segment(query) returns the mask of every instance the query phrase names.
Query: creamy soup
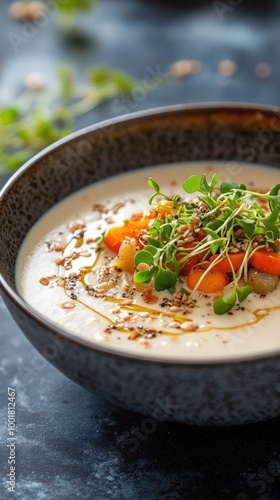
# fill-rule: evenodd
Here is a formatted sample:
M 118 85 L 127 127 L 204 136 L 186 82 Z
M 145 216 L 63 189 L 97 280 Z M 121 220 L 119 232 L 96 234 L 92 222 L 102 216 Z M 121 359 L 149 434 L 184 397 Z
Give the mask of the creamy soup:
M 150 211 L 148 200 L 153 192 L 146 182 L 150 176 L 160 183 L 160 190 L 172 198 L 178 193 L 182 199 L 192 199 L 196 194 L 187 194 L 182 188 L 183 181 L 194 173 L 202 177 L 204 172 L 209 180 L 215 172 L 219 175 L 221 181 L 243 183 L 252 191 L 260 189 L 267 190 L 279 182 L 279 170 L 266 167 L 216 163 L 206 164 L 201 162 L 152 167 L 114 177 L 87 187 L 69 197 L 48 211 L 33 227 L 25 239 L 19 254 L 16 271 L 16 280 L 19 293 L 36 311 L 64 329 L 87 341 L 127 353 L 139 354 L 146 356 L 185 360 L 212 359 L 224 359 L 274 351 L 280 348 L 279 320 L 280 316 L 280 285 L 272 292 L 262 295 L 252 292 L 241 304 L 237 302 L 228 313 L 218 315 L 212 310 L 214 293 L 191 292 L 186 285 L 186 279 L 184 275 L 178 279 L 175 289 L 156 291 L 147 283 L 135 285 L 133 273 L 111 264 L 117 255 L 102 240 L 109 228 L 120 226 L 137 214 Z M 228 294 L 232 289 L 232 282 L 225 286 Z

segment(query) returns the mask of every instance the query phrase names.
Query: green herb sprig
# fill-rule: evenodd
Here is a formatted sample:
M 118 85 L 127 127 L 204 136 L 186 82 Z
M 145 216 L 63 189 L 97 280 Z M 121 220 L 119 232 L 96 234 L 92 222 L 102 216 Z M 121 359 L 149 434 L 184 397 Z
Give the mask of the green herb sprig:
M 78 83 L 72 66 L 60 66 L 58 73 L 58 86 L 53 90 L 42 84 L 38 89 L 26 88 L 15 104 L 0 108 L 0 132 L 1 136 L 0 159 L 0 173 L 17 168 L 38 151 L 73 131 L 75 127 L 75 120 L 80 116 L 92 110 L 100 104 L 117 96 L 131 91 L 136 82 L 131 76 L 123 72 L 106 67 L 89 68 L 84 77 L 84 83 Z

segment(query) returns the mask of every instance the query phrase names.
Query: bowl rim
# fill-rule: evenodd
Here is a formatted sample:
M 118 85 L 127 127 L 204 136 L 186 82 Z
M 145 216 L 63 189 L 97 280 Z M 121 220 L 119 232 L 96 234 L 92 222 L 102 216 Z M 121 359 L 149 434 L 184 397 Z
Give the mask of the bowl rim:
M 51 144 L 35 155 L 22 165 L 5 184 L 0 192 L 0 200 L 8 192 L 21 176 L 25 172 L 34 165 L 42 158 L 78 138 L 113 125 L 131 124 L 152 118 L 179 116 L 184 114 L 220 112 L 231 113 L 247 113 L 251 114 L 260 113 L 267 115 L 276 115 L 280 117 L 280 106 L 240 102 L 207 102 L 205 103 L 183 104 L 155 107 L 107 119 L 82 128 Z M 96 343 L 86 340 L 50 321 L 25 301 L 6 281 L 0 272 L 0 289 L 1 295 L 5 295 L 19 308 L 34 321 L 50 331 L 68 341 L 100 354 L 108 356 L 116 356 L 128 360 L 132 360 L 143 363 L 177 367 L 226 367 L 239 364 L 250 364 L 258 362 L 280 359 L 280 348 L 272 353 L 246 354 L 232 357 L 228 356 L 224 359 L 218 357 L 195 359 L 188 358 L 184 360 L 180 358 L 160 358 L 159 356 L 136 353 L 125 352 L 113 347 Z

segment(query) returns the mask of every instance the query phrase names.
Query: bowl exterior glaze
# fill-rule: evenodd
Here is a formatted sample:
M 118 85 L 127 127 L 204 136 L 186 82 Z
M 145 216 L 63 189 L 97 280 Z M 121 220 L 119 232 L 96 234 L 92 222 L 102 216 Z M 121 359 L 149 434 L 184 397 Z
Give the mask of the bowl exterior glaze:
M 279 382 L 280 350 L 272 356 L 228 362 L 198 363 L 180 363 L 123 355 L 79 339 L 46 321 L 18 296 L 15 286 L 15 265 L 20 246 L 27 232 L 43 213 L 66 196 L 89 184 L 118 173 L 152 165 L 182 161 L 223 161 L 226 175 L 229 169 L 236 167 L 236 162 L 259 163 L 278 167 L 280 176 L 280 109 L 245 105 L 177 106 L 163 110 L 156 110 L 114 120 L 90 127 L 52 146 L 31 160 L 11 179 L 2 192 L 0 211 L 0 255 L 1 289 L 6 305 L 27 337 L 43 356 L 71 379 L 109 401 L 130 410 L 136 411 L 155 419 L 198 425 L 230 425 L 260 421 L 280 415 L 280 386 Z

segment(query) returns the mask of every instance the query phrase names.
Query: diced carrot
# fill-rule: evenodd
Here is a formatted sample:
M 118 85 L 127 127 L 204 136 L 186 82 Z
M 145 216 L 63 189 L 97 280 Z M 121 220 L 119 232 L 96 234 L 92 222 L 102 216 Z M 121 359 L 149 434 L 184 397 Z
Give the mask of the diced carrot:
M 129 222 L 133 222 L 143 220 L 141 219 L 145 218 L 145 216 L 142 212 L 137 212 L 133 214 L 130 219 Z
M 122 226 L 110 227 L 106 233 L 104 239 L 104 243 L 112 250 L 117 253 L 118 253 L 121 244 L 126 237 L 134 238 L 139 246 L 143 247 L 140 241 L 139 236 L 143 230 L 148 228 L 149 219 L 145 219 L 143 220 L 138 220 L 130 221 Z
M 200 229 L 199 233 L 195 236 L 195 240 L 193 241 L 199 242 L 203 240 L 205 238 L 206 234 L 204 230 L 202 229 Z
M 199 260 L 199 256 L 197 255 L 192 256 L 188 258 L 185 262 L 181 263 L 180 262 L 185 256 L 186 258 L 186 254 L 191 252 L 192 250 L 196 245 L 196 243 L 192 242 L 188 243 L 184 249 L 185 250 L 179 251 L 175 254 L 175 257 L 179 264 L 180 268 L 180 273 L 178 273 L 182 276 L 186 276 L 193 267 L 197 264 Z
M 182 276 L 186 276 L 194 266 L 198 263 L 199 259 L 198 255 L 196 255 L 189 257 L 190 258 L 183 263 L 181 265 L 179 261 L 186 256 L 186 254 L 182 252 L 178 252 L 175 256 L 177 261 L 179 262 L 180 270 L 180 275 Z
M 280 240 L 276 240 L 275 243 L 279 248 L 279 252 L 274 252 L 272 248 L 268 250 L 266 248 L 262 248 L 256 251 L 251 258 L 249 262 L 255 268 L 260 271 L 270 274 L 280 275 Z
M 166 216 L 169 215 L 176 213 L 176 210 L 172 201 L 170 200 L 163 200 L 160 205 L 157 206 L 151 209 L 150 216 L 153 218 L 159 218 L 163 220 L 165 220 Z
M 236 252 L 238 253 L 233 253 L 229 254 L 222 260 L 215 265 L 214 269 L 225 273 L 231 273 L 233 267 L 234 271 L 236 271 L 241 267 L 245 254 L 244 252 Z M 212 262 L 217 258 L 217 254 L 210 256 L 210 262 Z
M 210 262 L 204 262 L 196 265 L 190 270 L 187 276 L 187 285 L 190 289 L 194 289 L 201 278 L 202 279 L 200 283 L 197 288 L 197 290 L 207 293 L 221 291 L 228 283 L 228 279 L 227 274 L 218 270 L 214 268 L 207 272 L 204 277 L 202 277 L 207 270 L 210 265 Z

